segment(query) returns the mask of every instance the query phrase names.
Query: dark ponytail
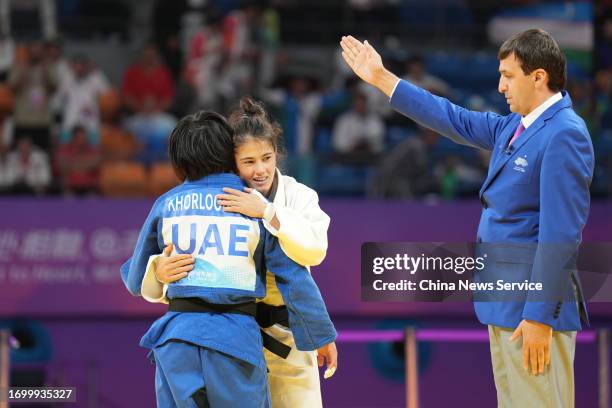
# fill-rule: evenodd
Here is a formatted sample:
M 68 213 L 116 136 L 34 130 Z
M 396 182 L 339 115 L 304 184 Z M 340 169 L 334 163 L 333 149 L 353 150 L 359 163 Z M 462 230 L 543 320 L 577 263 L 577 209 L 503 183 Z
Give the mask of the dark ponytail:
M 262 103 L 254 100 L 249 97 L 243 97 L 240 101 L 239 108 L 233 111 L 230 115 L 228 122 L 233 130 L 233 137 L 235 149 L 246 142 L 249 137 L 269 142 L 278 156 L 282 156 L 284 152 L 282 133 L 282 129 L 278 123 L 270 119 Z

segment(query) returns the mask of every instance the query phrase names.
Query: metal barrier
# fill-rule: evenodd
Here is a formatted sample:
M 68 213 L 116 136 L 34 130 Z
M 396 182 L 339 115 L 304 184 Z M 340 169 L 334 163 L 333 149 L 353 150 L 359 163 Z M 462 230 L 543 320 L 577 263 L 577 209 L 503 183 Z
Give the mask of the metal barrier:
M 489 342 L 488 332 L 480 329 L 417 329 L 413 327 L 407 327 L 404 331 L 400 330 L 340 330 L 337 341 L 345 343 L 380 342 L 404 342 L 405 349 L 406 395 L 406 408 L 419 408 L 419 400 L 418 356 L 417 347 L 418 341 L 435 342 Z M 599 408 L 609 408 L 609 367 L 608 363 L 609 355 L 609 329 L 600 329 L 596 331 L 584 331 L 577 333 L 576 343 L 597 343 L 598 349 L 598 392 Z
M 344 330 L 339 332 L 337 341 L 344 343 L 381 342 L 396 342 L 403 341 L 405 346 L 406 398 L 407 408 L 419 408 L 418 352 L 418 341 L 435 342 L 453 342 L 457 343 L 474 342 L 489 342 L 487 331 L 477 329 L 473 330 L 459 329 L 417 329 L 413 327 L 407 327 L 404 331 L 400 330 Z M 608 329 L 600 329 L 596 331 L 585 331 L 579 332 L 576 339 L 577 343 L 597 343 L 598 349 L 598 385 L 599 408 L 609 408 L 609 345 L 610 338 Z M 10 347 L 18 345 L 7 329 L 0 329 L 0 390 L 6 391 L 9 387 L 10 367 Z M 0 408 L 8 408 L 8 402 L 0 400 Z

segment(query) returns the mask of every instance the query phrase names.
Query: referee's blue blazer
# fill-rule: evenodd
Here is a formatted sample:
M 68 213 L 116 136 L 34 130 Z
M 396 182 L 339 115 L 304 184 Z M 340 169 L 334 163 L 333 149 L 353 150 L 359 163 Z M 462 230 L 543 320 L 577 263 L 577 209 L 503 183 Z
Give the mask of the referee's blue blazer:
M 485 113 L 467 110 L 402 80 L 398 84 L 390 101 L 393 108 L 419 123 L 461 144 L 492 151 L 487 177 L 478 193 L 483 207 L 477 235 L 477 240 L 488 255 L 485 269 L 510 281 L 521 282 L 525 279 L 543 284 L 543 293 L 528 292 L 525 298 L 509 301 L 474 301 L 477 318 L 483 323 L 514 329 L 523 318 L 549 324 L 555 330 L 581 330 L 581 320 L 589 324 L 579 279 L 573 261 L 589 211 L 590 201 L 589 186 L 592 179 L 594 164 L 594 154 L 591 140 L 584 122 L 573 110 L 570 96 L 564 90 L 562 99 L 549 108 L 508 148 L 508 144 L 522 117 L 514 113 L 504 116 L 489 112 Z

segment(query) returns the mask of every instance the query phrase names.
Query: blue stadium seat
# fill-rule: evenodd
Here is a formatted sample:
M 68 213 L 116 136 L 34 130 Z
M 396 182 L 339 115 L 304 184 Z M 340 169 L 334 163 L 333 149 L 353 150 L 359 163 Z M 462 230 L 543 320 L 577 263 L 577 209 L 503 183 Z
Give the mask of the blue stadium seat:
M 327 127 L 320 127 L 315 130 L 313 145 L 314 151 L 319 154 L 324 153 L 330 153 L 333 151 L 332 140 L 332 129 Z
M 321 195 L 332 196 L 360 196 L 365 195 L 366 183 L 373 169 L 367 167 L 359 166 L 342 165 L 338 164 L 328 163 L 319 167 L 317 175 L 317 184 L 318 190 Z

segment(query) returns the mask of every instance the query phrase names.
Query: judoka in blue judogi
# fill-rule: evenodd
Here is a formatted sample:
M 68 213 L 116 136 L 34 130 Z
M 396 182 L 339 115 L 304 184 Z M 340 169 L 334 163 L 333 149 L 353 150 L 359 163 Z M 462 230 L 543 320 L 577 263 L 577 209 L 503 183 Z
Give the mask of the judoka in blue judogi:
M 221 116 L 210 112 L 201 112 L 181 119 L 169 139 L 169 153 L 174 169 L 186 181 L 157 199 L 141 230 L 133 256 L 121 267 L 121 277 L 132 295 L 140 295 L 142 281 L 150 256 L 159 253 L 168 244 L 173 244 L 175 253 L 191 253 L 195 258 L 195 266 L 188 276 L 169 285 L 167 295 L 170 300 L 170 310 L 153 324 L 141 340 L 141 346 L 151 349 L 156 365 L 156 392 L 158 407 L 266 407 L 270 405 L 266 370 L 259 327 L 253 316 L 254 300 L 265 296 L 265 270 L 270 270 L 276 277 L 277 285 L 288 307 L 289 323 L 299 350 L 314 350 L 334 341 L 336 334 L 318 289 L 307 270 L 289 259 L 282 250 L 276 238 L 260 225 L 260 221 L 224 211 L 216 202 L 216 194 L 222 194 L 223 186 L 241 190 L 244 186 L 238 176 L 227 172 L 233 169 L 233 146 L 229 127 Z

